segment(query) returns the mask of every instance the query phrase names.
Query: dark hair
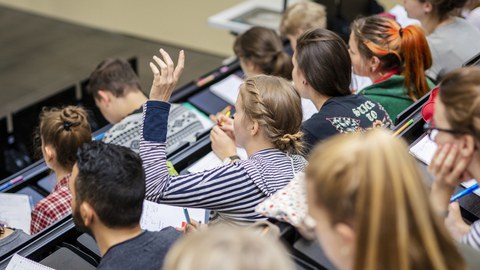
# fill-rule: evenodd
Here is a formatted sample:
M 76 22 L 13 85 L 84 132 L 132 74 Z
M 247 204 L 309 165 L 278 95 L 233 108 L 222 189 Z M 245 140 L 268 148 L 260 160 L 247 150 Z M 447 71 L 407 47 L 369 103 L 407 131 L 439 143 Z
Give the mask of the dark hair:
M 77 154 L 78 175 L 75 180 L 74 187 L 75 185 L 76 202 L 79 206 L 84 200 L 92 206 L 102 223 L 111 228 L 118 228 L 134 226 L 139 223 L 142 211 L 145 194 L 145 176 L 140 156 L 128 148 L 119 145 L 109 144 L 99 141 L 94 141 L 80 147 Z
M 89 83 L 87 87 L 87 92 L 97 98 L 98 98 L 98 91 L 103 90 L 110 91 L 114 96 L 119 97 L 123 96 L 127 91 L 136 90 L 141 90 L 140 82 L 138 77 L 131 66 L 126 60 L 117 58 L 110 58 L 101 62 L 91 74 L 89 78 Z
M 251 62 L 261 69 L 264 74 L 282 77 L 291 81 L 291 74 L 293 67 L 290 56 L 283 49 L 282 41 L 275 31 L 264 27 L 260 27 L 253 27 L 237 37 L 235 41 L 233 49 L 238 58 L 246 58 L 246 60 Z
M 454 10 L 464 7 L 468 0 L 418 0 L 422 3 L 429 2 L 432 4 L 433 8 L 433 13 L 442 21 L 446 19 Z
M 54 148 L 56 155 L 56 162 L 65 169 L 71 170 L 76 161 L 76 151 L 83 143 L 92 141 L 91 128 L 88 122 L 87 113 L 83 108 L 75 106 L 68 106 L 63 108 L 44 108 L 39 117 L 40 121 L 38 132 L 39 137 L 44 145 L 50 145 Z
M 423 31 L 419 26 L 411 25 L 403 28 L 394 20 L 385 16 L 376 15 L 357 19 L 352 24 L 352 32 L 355 38 L 361 56 L 365 59 L 369 59 L 375 56 L 379 58 L 381 71 L 389 71 L 400 68 L 405 78 L 404 85 L 408 95 L 414 101 L 431 91 L 425 76 L 425 70 L 431 67 L 432 63 L 432 58 L 429 46 Z
M 297 41 L 297 45 L 295 53 L 299 70 L 305 77 L 308 83 L 320 94 L 331 97 L 350 95 L 351 71 L 351 62 L 346 43 L 336 34 L 329 30 L 317 28 L 309 30 L 300 36 Z

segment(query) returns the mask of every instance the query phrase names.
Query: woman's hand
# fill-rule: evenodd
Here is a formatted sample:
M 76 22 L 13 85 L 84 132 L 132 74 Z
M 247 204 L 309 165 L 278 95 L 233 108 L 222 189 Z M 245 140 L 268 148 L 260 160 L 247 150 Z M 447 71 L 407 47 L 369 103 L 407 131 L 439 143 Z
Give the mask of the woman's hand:
M 184 67 L 185 58 L 183 49 L 179 54 L 177 66 L 175 68 L 173 62 L 168 53 L 162 49 L 160 49 L 160 53 L 163 59 L 163 60 L 156 56 L 152 56 L 154 60 L 160 68 L 160 70 L 154 63 L 150 62 L 150 67 L 154 75 L 152 86 L 150 92 L 150 100 L 155 100 L 159 101 L 168 102 L 173 91 L 183 71 Z
M 447 228 L 448 229 L 455 240 L 460 241 L 464 235 L 465 236 L 470 230 L 470 226 L 465 223 L 462 218 L 458 202 L 454 202 L 449 205 L 449 209 L 447 218 L 445 220 L 445 224 Z
M 431 194 L 430 198 L 434 207 L 437 212 L 442 213 L 446 211 L 449 204 L 450 198 L 453 194 L 456 187 L 462 182 L 461 178 L 470 162 L 471 158 L 462 156 L 459 152 L 458 146 L 454 144 L 448 144 L 439 146 L 427 170 L 434 176 L 434 182 L 432 186 Z
M 216 126 L 214 126 L 210 134 L 212 149 L 217 156 L 222 160 L 226 158 L 237 154 L 236 151 L 235 143 L 220 127 Z
M 221 113 L 217 113 L 216 115 L 210 115 L 210 119 L 214 122 L 217 123 L 218 127 L 223 131 L 234 141 L 235 141 L 235 137 L 233 119 L 228 117 L 225 115 Z

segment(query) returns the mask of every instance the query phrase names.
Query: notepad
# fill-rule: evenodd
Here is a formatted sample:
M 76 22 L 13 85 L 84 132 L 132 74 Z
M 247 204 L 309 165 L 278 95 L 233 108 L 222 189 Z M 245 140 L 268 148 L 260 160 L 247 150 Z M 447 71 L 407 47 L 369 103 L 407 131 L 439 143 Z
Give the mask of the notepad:
M 55 270 L 52 268 L 48 267 L 41 264 L 28 259 L 17 254 L 14 254 L 14 255 L 10 261 L 6 268 L 6 270 Z
M 200 159 L 188 168 L 187 171 L 191 173 L 195 173 L 200 172 L 218 167 L 224 165 L 222 160 L 212 151 Z M 240 159 L 244 160 L 248 159 L 248 156 L 245 150 L 245 149 L 237 147 L 237 154 L 240 158 Z
M 31 207 L 30 200 L 28 195 L 20 194 L 4 193 L 0 193 L 0 220 L 5 221 L 9 227 L 20 229 L 24 231 L 25 233 L 30 234 L 31 212 Z
M 143 210 L 140 222 L 140 225 L 142 229 L 150 231 L 159 231 L 166 227 L 170 226 L 175 227 L 181 227 L 182 222 L 186 222 L 182 207 L 173 206 L 155 203 L 150 201 L 145 200 L 143 206 Z M 208 217 L 207 210 L 203 209 L 191 208 L 187 208 L 191 219 L 198 221 L 200 221 L 204 224 L 208 222 Z
M 417 142 L 417 143 L 410 148 L 410 153 L 418 159 L 423 162 L 427 165 L 429 165 L 437 148 L 437 144 L 433 141 L 429 139 L 429 136 L 425 135 Z
M 221 81 L 214 84 L 210 87 L 211 92 L 213 93 L 227 102 L 233 105 L 234 105 L 237 99 L 239 92 L 239 88 L 240 86 L 243 82 L 242 78 L 234 74 L 232 74 L 226 78 Z

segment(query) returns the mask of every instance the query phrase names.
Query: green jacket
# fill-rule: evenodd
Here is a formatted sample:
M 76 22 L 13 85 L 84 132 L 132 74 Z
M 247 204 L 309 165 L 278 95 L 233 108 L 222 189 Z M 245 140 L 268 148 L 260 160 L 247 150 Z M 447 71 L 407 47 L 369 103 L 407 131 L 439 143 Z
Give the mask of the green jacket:
M 361 90 L 359 93 L 364 95 L 369 98 L 381 104 L 385 109 L 388 113 L 392 121 L 395 121 L 396 116 L 404 110 L 414 102 L 408 95 L 406 89 L 404 90 L 404 75 L 393 75 L 388 79 L 384 81 L 370 85 Z M 431 90 L 435 85 L 431 81 L 427 79 L 427 81 Z

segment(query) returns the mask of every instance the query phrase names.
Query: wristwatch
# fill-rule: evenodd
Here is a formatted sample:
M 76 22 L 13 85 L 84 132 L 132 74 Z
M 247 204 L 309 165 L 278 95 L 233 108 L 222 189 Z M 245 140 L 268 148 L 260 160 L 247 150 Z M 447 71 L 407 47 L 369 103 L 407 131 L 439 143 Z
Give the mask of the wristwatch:
M 228 157 L 223 160 L 223 164 L 226 165 L 237 161 L 241 159 L 240 158 L 238 155 L 233 155 L 229 157 Z

